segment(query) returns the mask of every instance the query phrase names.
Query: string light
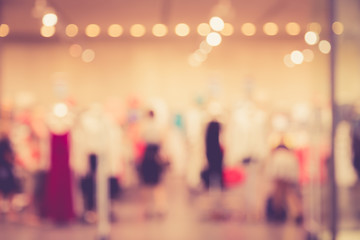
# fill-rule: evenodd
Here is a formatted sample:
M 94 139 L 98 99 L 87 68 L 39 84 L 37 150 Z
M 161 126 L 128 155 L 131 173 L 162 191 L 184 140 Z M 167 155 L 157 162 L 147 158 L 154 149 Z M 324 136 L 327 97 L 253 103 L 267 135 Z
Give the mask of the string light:
M 168 32 L 168 29 L 166 25 L 162 24 L 155 24 L 152 29 L 152 31 L 153 35 L 157 37 L 161 37 L 165 36 Z
M 8 25 L 6 24 L 0 24 L 0 37 L 6 37 L 9 33 L 10 29 Z
M 214 16 L 216 17 L 212 17 L 209 22 L 211 28 L 215 31 L 222 31 L 224 28 L 224 22 L 220 17 Z
M 223 30 L 221 32 L 222 35 L 226 36 L 230 36 L 234 33 L 234 29 L 233 25 L 229 23 L 225 23 L 224 26 Z
M 293 22 L 289 22 L 286 26 L 285 29 L 286 27 L 286 32 L 290 35 L 295 36 L 299 34 L 301 30 L 300 25 L 297 23 Z
M 266 35 L 272 36 L 275 36 L 278 32 L 278 28 L 277 24 L 276 24 L 272 22 L 269 22 L 265 24 L 264 23 L 263 30 Z
M 41 28 L 40 32 L 43 37 L 48 37 L 46 38 L 52 37 L 55 33 L 55 27 L 53 26 L 47 26 L 43 25 Z
M 328 54 L 331 50 L 331 43 L 330 45 L 329 41 L 325 40 L 321 40 L 319 43 L 319 47 L 318 45 L 320 52 L 321 52 L 325 54 Z
M 179 37 L 184 37 L 188 35 L 190 33 L 190 29 L 188 25 L 184 23 L 180 23 L 175 26 L 175 31 L 176 35 L 181 36 Z
M 319 37 L 317 33 L 312 31 L 309 31 L 305 34 L 304 39 L 305 37 L 305 42 L 309 45 L 314 45 L 319 41 Z
M 332 28 L 333 32 L 337 35 L 341 35 L 343 33 L 344 29 L 344 27 L 342 23 L 337 21 L 332 24 Z
M 145 35 L 146 31 L 146 29 L 144 25 L 140 24 L 135 24 L 131 26 L 130 31 L 131 36 L 136 37 L 141 37 Z
M 241 29 L 242 33 L 246 36 L 253 36 L 256 32 L 256 28 L 254 24 L 252 23 L 246 23 L 242 25 Z
M 303 53 L 297 50 L 293 50 L 295 51 L 291 52 L 290 57 L 291 57 L 291 61 L 296 64 L 301 64 L 303 62 L 304 58 L 303 54 L 301 54 Z
M 78 33 L 78 29 L 77 25 L 73 24 L 70 24 L 66 26 L 65 32 L 68 37 L 75 37 Z
M 197 30 L 198 34 L 201 36 L 206 36 L 211 32 L 211 28 L 209 24 L 205 23 L 202 23 L 198 25 Z
M 221 43 L 222 39 L 221 35 L 219 33 L 215 32 L 211 32 L 206 38 L 207 43 L 211 46 L 217 46 Z
M 57 15 L 54 13 L 48 13 L 43 16 L 42 21 L 43 25 L 48 26 L 55 26 L 58 20 Z
M 117 24 L 113 24 L 108 27 L 108 35 L 111 37 L 118 37 L 122 35 L 123 31 L 123 27 L 121 25 Z
M 86 27 L 85 32 L 88 37 L 97 37 L 100 33 L 100 29 L 99 25 L 95 24 L 90 24 Z

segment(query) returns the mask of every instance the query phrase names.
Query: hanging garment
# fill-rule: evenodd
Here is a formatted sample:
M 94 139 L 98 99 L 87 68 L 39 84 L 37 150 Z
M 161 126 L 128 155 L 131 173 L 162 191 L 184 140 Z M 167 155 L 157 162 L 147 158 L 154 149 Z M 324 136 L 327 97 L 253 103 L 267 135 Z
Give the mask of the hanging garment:
M 74 217 L 73 201 L 72 197 L 71 174 L 69 160 L 69 132 L 61 134 L 57 134 L 51 133 L 50 142 L 50 168 L 48 173 L 45 197 L 45 216 L 57 222 L 66 222 L 70 220 Z

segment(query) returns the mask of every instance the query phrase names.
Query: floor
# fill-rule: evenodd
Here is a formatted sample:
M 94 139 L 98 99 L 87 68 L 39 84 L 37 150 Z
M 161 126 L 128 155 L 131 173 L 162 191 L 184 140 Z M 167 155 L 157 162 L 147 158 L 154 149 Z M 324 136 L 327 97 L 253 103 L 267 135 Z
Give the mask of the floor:
M 142 240 L 185 240 L 215 240 L 219 239 L 234 240 L 289 240 L 305 240 L 307 235 L 304 225 L 297 225 L 293 223 L 280 224 L 270 223 L 263 220 L 246 218 L 240 209 L 236 208 L 240 191 L 231 191 L 224 194 L 219 198 L 218 193 L 206 194 L 204 192 L 190 193 L 181 179 L 169 177 L 166 181 L 166 190 L 168 201 L 168 211 L 165 217 L 143 217 L 144 199 L 140 198 L 139 192 L 141 188 L 130 191 L 125 191 L 120 199 L 114 203 L 113 208 L 116 217 L 112 223 L 109 239 Z M 0 240 L 40 240 L 44 239 L 59 240 L 86 240 L 99 239 L 97 224 L 86 224 L 79 221 L 61 225 L 57 225 L 50 222 L 42 222 L 38 225 L 30 225 L 20 222 L 9 222 L 2 219 L 0 223 Z M 342 232 L 339 236 L 339 240 L 359 240 L 359 232 Z M 330 238 L 323 234 L 325 240 Z

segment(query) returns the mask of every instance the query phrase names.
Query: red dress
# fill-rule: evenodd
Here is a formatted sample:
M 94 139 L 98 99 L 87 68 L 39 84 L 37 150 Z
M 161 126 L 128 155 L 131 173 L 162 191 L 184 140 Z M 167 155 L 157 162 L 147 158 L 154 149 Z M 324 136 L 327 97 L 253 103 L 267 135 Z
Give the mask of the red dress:
M 50 153 L 50 168 L 48 174 L 46 186 L 45 205 L 45 213 L 48 218 L 57 222 L 66 222 L 72 219 L 74 216 L 73 202 L 72 195 L 71 173 L 69 161 L 69 133 L 60 134 L 58 135 L 51 132 L 51 137 L 50 141 L 51 146 Z

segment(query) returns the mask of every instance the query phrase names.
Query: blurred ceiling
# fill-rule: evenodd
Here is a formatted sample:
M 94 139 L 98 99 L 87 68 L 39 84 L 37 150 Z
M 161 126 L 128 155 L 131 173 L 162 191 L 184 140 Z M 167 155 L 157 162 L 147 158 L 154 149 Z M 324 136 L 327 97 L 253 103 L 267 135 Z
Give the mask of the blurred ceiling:
M 9 25 L 10 29 L 9 39 L 27 40 L 40 38 L 41 17 L 46 9 L 52 9 L 57 13 L 59 20 L 57 26 L 58 30 L 70 23 L 79 25 L 79 29 L 82 34 L 86 25 L 93 23 L 98 24 L 101 28 L 105 28 L 114 23 L 121 24 L 124 28 L 126 32 L 132 24 L 139 23 L 144 24 L 147 28 L 157 23 L 163 23 L 171 27 L 181 22 L 187 23 L 191 28 L 195 28 L 199 23 L 208 22 L 210 17 L 216 15 L 222 17 L 225 21 L 233 24 L 236 32 L 244 22 L 251 22 L 258 26 L 260 26 L 269 21 L 277 23 L 280 27 L 280 31 L 285 28 L 286 23 L 291 22 L 295 22 L 299 23 L 302 29 L 306 28 L 307 24 L 311 22 L 318 22 L 321 24 L 325 24 L 327 20 L 327 0 L 251 0 L 139 0 L 0 0 L 1 8 L 0 23 L 4 23 Z

